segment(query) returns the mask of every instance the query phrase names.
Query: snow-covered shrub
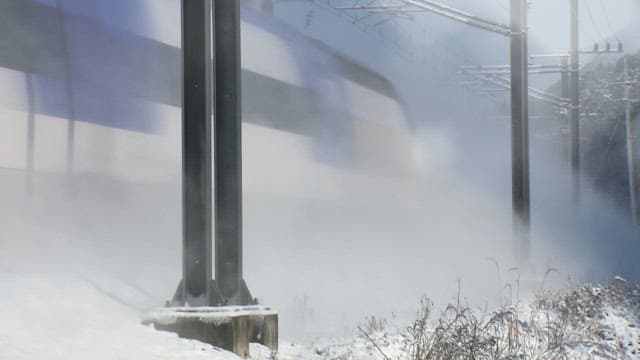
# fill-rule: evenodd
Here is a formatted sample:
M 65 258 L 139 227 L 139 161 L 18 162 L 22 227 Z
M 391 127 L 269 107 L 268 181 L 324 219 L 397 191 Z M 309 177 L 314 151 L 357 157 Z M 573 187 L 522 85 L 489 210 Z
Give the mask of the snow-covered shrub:
M 540 291 L 535 300 L 525 312 L 520 304 L 507 304 L 492 312 L 449 304 L 436 320 L 430 320 L 433 304 L 427 298 L 423 299 L 417 318 L 407 331 L 405 348 L 412 360 L 494 359 L 623 359 L 640 352 L 631 340 L 626 345 L 621 339 L 620 328 L 636 327 L 640 307 L 640 291 L 619 279 L 606 286 L 591 286 L 571 287 L 558 292 Z M 631 338 L 640 336 L 634 332 Z M 614 312 L 618 317 L 613 320 Z

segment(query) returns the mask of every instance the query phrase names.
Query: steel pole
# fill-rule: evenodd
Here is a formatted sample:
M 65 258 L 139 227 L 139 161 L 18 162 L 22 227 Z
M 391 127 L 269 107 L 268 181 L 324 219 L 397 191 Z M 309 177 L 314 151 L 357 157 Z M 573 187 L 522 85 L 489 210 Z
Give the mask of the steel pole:
M 34 160 L 35 156 L 35 119 L 36 115 L 35 88 L 32 71 L 31 67 L 26 74 L 27 107 L 27 133 L 26 156 L 26 181 L 28 195 L 33 193 Z
M 69 44 L 68 33 L 66 23 L 66 15 L 64 9 L 64 0 L 57 0 L 56 4 L 60 12 L 60 16 L 62 29 L 62 50 L 64 54 L 65 81 L 67 100 L 67 110 L 68 114 L 67 129 L 66 162 L 66 172 L 68 176 L 73 173 L 74 163 L 75 129 L 75 121 L 76 117 L 75 102 L 72 83 L 73 79 L 72 74 L 71 58 L 69 50 Z
M 212 68 L 211 55 L 211 0 L 182 0 L 182 62 L 183 78 L 182 101 L 182 169 L 183 215 L 183 274 L 182 287 L 178 289 L 181 305 L 196 306 L 210 305 L 212 257 L 211 241 L 212 237 L 211 184 L 211 131 L 212 111 L 211 72 Z
M 570 68 L 571 72 L 570 81 L 570 150 L 572 179 L 573 183 L 572 188 L 572 200 L 576 211 L 580 200 L 580 114 L 579 91 L 579 56 L 578 11 L 578 0 L 570 0 L 571 29 L 570 30 Z
M 561 67 L 565 70 L 562 70 L 561 75 L 561 97 L 564 101 L 568 101 L 570 96 L 570 92 L 569 90 L 570 86 L 569 77 L 570 71 L 567 71 L 568 63 L 568 59 L 566 56 L 561 58 Z M 569 163 L 570 157 L 570 137 L 563 134 L 563 155 L 563 159 Z M 566 108 L 567 112 L 561 115 L 562 117 L 562 122 L 566 125 L 568 130 L 570 127 L 570 108 Z
M 529 239 L 530 223 L 529 194 L 528 123 L 527 55 L 526 46 L 526 38 L 524 30 L 524 25 L 525 0 L 511 0 L 510 6 L 511 18 L 510 52 L 511 84 L 511 151 L 512 173 L 512 207 L 515 247 L 515 253 L 519 260 L 526 260 L 529 255 Z
M 28 60 L 27 68 L 25 72 L 25 77 L 27 108 L 27 116 L 26 153 L 25 165 L 26 169 L 26 190 L 30 196 L 33 192 L 35 152 L 36 110 L 36 99 L 34 78 L 33 71 L 34 73 L 33 55 L 36 51 L 35 45 L 37 40 L 32 37 L 24 39 L 29 46 L 28 48 L 31 55 Z M 28 4 L 28 18 L 24 19 L 32 26 L 34 19 L 33 8 L 34 4 Z
M 242 184 L 241 97 L 240 18 L 239 0 L 215 0 L 214 5 L 215 69 L 215 181 L 215 278 L 219 294 L 228 304 L 242 304 L 249 301 L 243 281 L 242 242 Z
M 523 212 L 522 216 L 525 229 L 522 240 L 523 253 L 523 257 L 529 258 L 530 248 L 530 231 L 531 223 L 530 192 L 530 145 L 529 122 L 529 68 L 528 45 L 528 0 L 522 0 L 522 24 L 521 28 L 522 34 L 522 43 L 521 47 L 522 55 L 522 105 L 523 111 L 522 122 L 523 142 L 522 140 L 523 152 L 523 208 Z
M 638 222 L 637 195 L 637 184 L 635 170 L 635 158 L 633 134 L 632 104 L 631 97 L 630 70 L 629 61 L 629 57 L 625 56 L 624 60 L 625 94 L 625 114 L 626 136 L 627 159 L 628 167 L 629 199 L 630 212 L 633 223 L 637 226 Z

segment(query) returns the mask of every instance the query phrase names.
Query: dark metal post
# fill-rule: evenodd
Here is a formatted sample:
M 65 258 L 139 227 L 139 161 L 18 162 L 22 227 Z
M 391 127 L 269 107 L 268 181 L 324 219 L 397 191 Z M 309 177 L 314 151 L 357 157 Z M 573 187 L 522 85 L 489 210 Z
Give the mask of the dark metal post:
M 567 68 L 568 66 L 568 60 L 566 56 L 561 57 L 561 98 L 564 99 L 569 100 L 569 73 L 570 73 Z
M 218 292 L 227 304 L 245 304 L 251 301 L 250 296 L 243 281 L 242 244 L 242 166 L 241 143 L 241 95 L 240 80 L 241 72 L 240 49 L 240 17 L 239 0 L 215 0 L 214 10 L 215 64 L 215 170 L 215 275 Z
M 26 165 L 26 172 L 27 190 L 30 195 L 33 191 L 34 160 L 35 154 L 35 118 L 36 114 L 35 93 L 35 87 L 33 78 L 32 69 L 30 68 L 26 74 L 27 107 L 28 116 L 27 127 Z
M 629 56 L 625 56 L 624 60 L 625 96 L 625 114 L 626 136 L 627 159 L 628 169 L 629 197 L 630 214 L 634 225 L 638 225 L 637 191 L 637 183 L 635 169 L 635 158 L 633 121 L 632 117 L 631 82 L 630 75 Z
M 211 130 L 212 112 L 211 105 L 213 97 L 211 91 L 211 0 L 182 0 L 182 47 L 183 55 L 182 126 L 183 178 L 183 285 L 178 291 L 179 300 L 183 305 L 196 306 L 210 305 L 212 256 L 211 237 Z
M 35 58 L 36 48 L 36 40 L 32 36 L 23 40 L 28 43 L 28 47 L 30 55 L 28 61 L 27 68 L 25 72 L 26 98 L 27 102 L 27 120 L 26 153 L 26 179 L 25 177 L 27 193 L 31 195 L 33 191 L 33 187 L 34 165 L 35 157 L 36 103 L 36 96 L 35 91 L 33 58 Z M 28 4 L 28 18 L 24 19 L 32 26 L 34 19 L 33 14 L 33 4 Z
M 526 39 L 524 29 L 525 0 L 511 0 L 511 24 L 510 47 L 511 77 L 511 145 L 512 167 L 512 208 L 516 256 L 521 260 L 526 260 L 529 255 L 529 235 L 530 219 L 529 200 L 528 117 L 528 90 L 527 71 L 528 57 L 526 49 Z
M 572 195 L 573 203 L 576 209 L 580 200 L 580 115 L 579 92 L 579 61 L 578 16 L 578 0 L 570 0 L 571 9 L 570 10 L 571 14 L 570 47 L 570 68 L 571 72 L 570 83 L 570 146 L 571 164 L 573 185 L 572 186 Z
M 523 141 L 522 139 L 523 153 L 523 204 L 523 217 L 524 232 L 522 236 L 522 254 L 524 258 L 528 258 L 530 250 L 530 224 L 531 220 L 530 207 L 530 146 L 529 123 L 529 84 L 528 80 L 529 76 L 528 31 L 528 0 L 522 0 L 522 24 L 521 28 L 522 34 L 522 57 L 523 61 L 522 68 L 522 106 L 523 110 L 522 123 Z
M 67 127 L 66 169 L 67 175 L 69 175 L 73 172 L 74 164 L 75 127 L 75 120 L 76 116 L 75 109 L 75 101 L 73 93 L 71 59 L 69 51 L 69 44 L 67 27 L 66 22 L 66 16 L 64 8 L 64 0 L 57 0 L 56 4 L 60 12 L 60 16 L 62 29 L 62 48 L 64 55 L 65 81 L 66 85 L 67 105 L 68 118 Z
M 568 57 L 564 56 L 561 59 L 561 97 L 565 103 L 565 101 L 569 104 L 570 91 L 569 90 L 569 76 L 570 72 L 568 69 Z M 562 137 L 563 141 L 563 154 L 568 157 L 562 157 L 566 160 L 570 159 L 570 150 L 569 136 L 563 135 Z M 567 112 L 562 114 L 561 115 L 561 120 L 563 124 L 566 124 L 568 130 L 570 127 L 570 107 L 566 107 Z

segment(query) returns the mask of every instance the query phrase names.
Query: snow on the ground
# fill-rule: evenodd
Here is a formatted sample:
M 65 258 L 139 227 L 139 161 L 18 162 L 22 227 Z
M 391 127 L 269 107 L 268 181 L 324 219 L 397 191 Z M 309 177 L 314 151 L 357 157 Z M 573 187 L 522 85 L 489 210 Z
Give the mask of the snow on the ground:
M 424 332 L 419 331 L 420 319 L 410 327 L 403 327 L 399 324 L 366 331 L 359 328 L 352 338 L 339 340 L 321 339 L 310 346 L 282 343 L 278 359 L 288 360 L 295 359 L 399 359 L 430 359 L 443 360 L 467 358 L 580 359 L 640 359 L 640 288 L 628 285 L 624 279 L 616 278 L 611 284 L 604 286 L 585 285 L 540 293 L 530 302 L 511 305 L 506 304 L 493 311 L 456 306 L 449 306 L 442 312 L 429 308 L 424 324 Z M 417 356 L 411 352 L 420 348 L 422 350 Z
M 23 360 L 42 359 L 63 360 L 162 359 L 173 359 L 188 360 L 196 359 L 239 360 L 234 354 L 198 341 L 183 339 L 170 332 L 157 331 L 151 326 L 141 325 L 141 318 L 153 303 L 143 291 L 118 279 L 105 276 L 88 275 L 84 277 L 67 275 L 0 273 L 0 359 Z M 359 359 L 384 359 L 369 340 L 356 336 L 352 339 L 340 340 L 323 340 L 312 346 L 306 346 L 282 340 L 277 359 L 282 360 Z M 389 356 L 399 354 L 398 342 L 392 339 L 387 341 L 383 335 L 375 334 L 376 340 Z M 273 358 L 270 350 L 258 344 L 251 344 L 251 359 L 265 360 Z
M 322 360 L 326 359 L 351 360 L 379 360 L 392 359 L 397 360 L 406 359 L 410 359 L 405 340 L 407 339 L 397 331 L 388 332 L 382 331 L 376 333 L 368 334 L 369 338 L 359 335 L 355 335 L 351 338 L 339 339 L 319 339 L 311 345 L 304 345 L 293 342 L 281 341 L 279 345 L 279 351 L 277 355 L 277 360 Z M 267 359 L 269 354 L 268 349 L 256 344 L 252 344 L 251 351 L 252 356 L 261 359 Z
M 199 359 L 238 360 L 233 354 L 197 341 L 178 338 L 175 334 L 155 330 L 151 327 L 141 325 L 139 305 L 144 294 L 122 282 L 106 278 L 83 278 L 64 276 L 9 274 L 0 274 L 0 359 L 14 360 L 31 359 L 69 360 L 92 359 L 98 360 L 127 359 L 172 359 L 191 360 Z
M 0 359 L 63 359 L 68 360 L 91 359 L 184 359 L 239 360 L 237 356 L 227 351 L 197 341 L 179 338 L 175 334 L 156 330 L 141 324 L 140 318 L 154 302 L 143 290 L 117 279 L 92 275 L 83 277 L 67 275 L 0 273 Z M 597 358 L 598 352 L 609 351 L 609 358 L 621 358 L 640 359 L 640 289 L 614 286 L 596 287 L 586 285 L 535 300 L 530 306 L 531 312 L 522 303 L 514 321 L 507 320 L 510 313 L 506 312 L 497 320 L 488 320 L 497 331 L 480 335 L 475 343 L 482 347 L 484 335 L 506 334 L 499 329 L 518 329 L 521 335 L 516 352 L 529 356 L 545 359 L 545 352 L 554 355 L 548 350 L 561 338 L 562 352 L 572 358 Z M 388 325 L 373 328 L 364 325 L 355 328 L 351 337 L 336 339 L 320 338 L 307 345 L 281 339 L 277 355 L 259 344 L 251 344 L 251 358 L 258 360 L 318 360 L 329 359 L 344 360 L 413 359 L 411 352 L 413 338 L 408 327 L 401 324 Z M 441 326 L 438 338 L 430 337 L 438 326 L 452 319 L 444 313 L 432 313 L 423 336 L 429 345 L 447 338 L 447 332 Z M 459 324 L 462 335 L 473 316 L 465 312 L 467 319 L 448 328 L 455 329 Z M 495 339 L 485 349 L 489 353 L 504 340 Z M 443 349 L 459 346 L 455 334 Z
M 42 359 L 61 360 L 164 359 L 194 360 L 198 359 L 239 360 L 234 354 L 198 341 L 183 339 L 170 332 L 159 331 L 141 324 L 142 317 L 153 304 L 143 291 L 118 279 L 94 275 L 83 277 L 67 275 L 0 273 L 0 359 L 23 360 Z M 340 340 L 323 340 L 312 346 L 307 346 L 286 341 L 281 342 L 277 360 L 359 359 L 384 359 L 370 341 L 357 336 L 352 339 Z M 258 344 L 251 344 L 251 359 L 265 360 L 273 358 L 270 350 Z M 386 335 L 375 334 L 376 340 L 388 355 L 395 355 L 399 349 L 394 349 L 399 342 L 385 340 Z
M 607 306 L 603 322 L 614 330 L 614 334 L 616 335 L 616 340 L 630 358 L 640 358 L 640 328 L 637 319 L 634 319 L 630 314 L 622 312 L 610 306 Z

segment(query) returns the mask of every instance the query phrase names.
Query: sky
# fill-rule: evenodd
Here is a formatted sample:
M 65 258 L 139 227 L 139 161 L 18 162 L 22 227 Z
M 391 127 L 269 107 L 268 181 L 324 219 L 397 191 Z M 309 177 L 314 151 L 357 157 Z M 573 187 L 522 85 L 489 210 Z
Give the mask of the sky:
M 595 41 L 604 39 L 623 29 L 640 10 L 636 0 L 579 0 L 581 46 L 591 45 Z M 570 0 L 529 0 L 529 22 L 531 35 L 539 41 L 547 45 L 550 50 L 559 51 L 569 46 L 569 13 Z M 438 0 L 437 2 L 490 19 L 508 23 L 509 0 Z M 424 16 L 416 21 L 423 22 L 434 22 L 433 18 L 429 16 Z
M 614 34 L 627 26 L 632 18 L 637 18 L 640 9 L 634 0 L 581 0 L 579 9 L 580 43 L 582 47 L 590 47 L 594 42 L 609 38 L 613 41 L 617 40 Z M 563 51 L 569 47 L 569 0 L 534 0 L 530 8 L 530 27 L 531 35 L 547 46 L 550 51 Z M 507 0 L 495 0 L 504 4 Z

